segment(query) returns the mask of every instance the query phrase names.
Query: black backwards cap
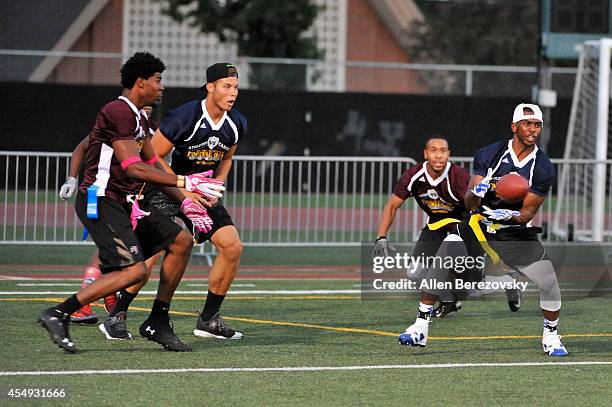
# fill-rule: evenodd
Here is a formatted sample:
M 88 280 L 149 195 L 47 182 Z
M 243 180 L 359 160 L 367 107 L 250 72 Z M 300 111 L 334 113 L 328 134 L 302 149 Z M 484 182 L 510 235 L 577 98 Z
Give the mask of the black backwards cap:
M 204 91 L 206 83 L 212 83 L 220 79 L 225 78 L 233 77 L 238 78 L 238 73 L 237 69 L 234 64 L 226 63 L 217 63 L 208 67 L 206 71 L 206 82 L 202 87 Z

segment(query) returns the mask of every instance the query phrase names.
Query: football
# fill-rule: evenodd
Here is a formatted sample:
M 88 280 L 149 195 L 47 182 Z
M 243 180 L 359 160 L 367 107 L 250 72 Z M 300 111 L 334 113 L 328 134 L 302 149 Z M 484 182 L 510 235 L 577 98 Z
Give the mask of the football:
M 529 185 L 527 179 L 516 173 L 511 173 L 505 175 L 500 178 L 496 185 L 496 193 L 498 197 L 505 201 L 513 203 L 520 201 L 525 198 L 529 190 Z

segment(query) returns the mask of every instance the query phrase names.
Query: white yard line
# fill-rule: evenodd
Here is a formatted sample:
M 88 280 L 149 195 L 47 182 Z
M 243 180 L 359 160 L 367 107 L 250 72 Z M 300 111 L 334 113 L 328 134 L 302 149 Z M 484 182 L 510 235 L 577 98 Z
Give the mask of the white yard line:
M 574 366 L 597 365 L 612 365 L 612 361 L 573 361 L 571 362 L 525 362 L 503 363 L 459 363 L 437 364 L 391 365 L 340 366 L 314 366 L 292 367 L 265 367 L 243 368 L 185 368 L 163 369 L 136 369 L 114 370 L 82 370 L 60 371 L 0 371 L 0 376 L 45 376 L 68 375 L 92 375 L 109 374 L 116 375 L 139 374 L 168 373 L 212 373 L 235 372 L 300 372 L 323 371 L 349 371 L 372 370 L 429 369 L 470 368 L 493 367 L 521 367 L 544 366 Z

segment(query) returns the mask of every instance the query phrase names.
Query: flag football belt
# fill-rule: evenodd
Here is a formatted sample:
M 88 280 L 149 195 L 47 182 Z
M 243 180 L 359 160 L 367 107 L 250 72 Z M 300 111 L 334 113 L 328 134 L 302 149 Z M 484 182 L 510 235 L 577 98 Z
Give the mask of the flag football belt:
M 477 238 L 481 246 L 490 258 L 494 265 L 498 264 L 500 261 L 499 255 L 495 251 L 489 244 L 481 228 L 480 222 L 486 219 L 485 217 L 479 214 L 471 214 L 469 221 L 469 225 L 472 230 Z M 492 224 L 493 225 L 500 226 L 500 230 L 502 226 L 513 226 L 511 225 L 506 225 Z M 487 226 L 487 231 L 489 231 L 489 226 Z M 494 231 L 489 233 L 495 233 Z
M 460 220 L 453 218 L 446 218 L 433 223 L 428 223 L 427 226 L 429 230 L 437 230 L 452 223 L 460 223 Z

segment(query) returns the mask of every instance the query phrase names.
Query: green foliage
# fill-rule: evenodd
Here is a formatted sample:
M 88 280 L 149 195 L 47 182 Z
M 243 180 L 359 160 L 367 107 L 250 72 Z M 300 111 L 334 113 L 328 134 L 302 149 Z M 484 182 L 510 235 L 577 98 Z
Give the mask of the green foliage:
M 538 45 L 538 24 L 537 1 L 527 0 L 505 1 L 479 0 L 441 2 L 419 1 L 418 4 L 425 14 L 425 21 L 413 24 L 412 31 L 413 43 L 410 47 L 410 54 L 415 61 L 442 63 L 500 65 L 535 65 Z
M 303 58 L 314 59 L 322 57 L 322 52 L 318 49 L 315 37 L 304 34 L 312 25 L 321 7 L 313 4 L 312 0 L 185 0 L 156 0 L 162 2 L 164 12 L 178 22 L 184 22 L 199 29 L 202 33 L 214 33 L 223 42 L 235 42 L 238 47 L 238 54 L 243 56 L 277 58 Z M 291 87 L 303 88 L 305 81 L 305 66 L 281 66 L 252 64 L 250 81 L 260 87 L 270 88 Z

